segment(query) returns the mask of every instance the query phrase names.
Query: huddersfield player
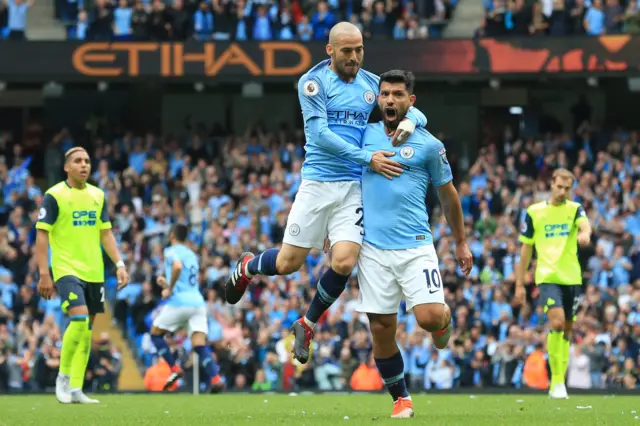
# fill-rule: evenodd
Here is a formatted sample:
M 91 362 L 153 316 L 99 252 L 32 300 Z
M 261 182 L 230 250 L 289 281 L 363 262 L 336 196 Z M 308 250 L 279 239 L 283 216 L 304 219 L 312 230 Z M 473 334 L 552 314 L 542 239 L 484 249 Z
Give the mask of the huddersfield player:
M 397 162 L 386 157 L 394 154 L 384 151 L 371 152 L 361 149 L 361 139 L 376 100 L 379 78 L 375 75 L 360 69 L 364 54 L 362 34 L 354 25 L 342 21 L 331 29 L 326 51 L 330 58 L 318 64 L 301 77 L 298 87 L 298 95 L 302 108 L 306 141 L 306 156 L 302 170 L 302 181 L 288 219 L 282 249 L 268 249 L 257 257 L 250 253 L 243 253 L 226 286 L 227 301 L 233 305 L 239 301 L 254 275 L 287 275 L 299 270 L 312 248 L 322 249 L 327 235 L 333 244 L 331 267 L 319 280 L 316 294 L 303 318 L 294 323 L 292 330 L 295 336 L 293 353 L 296 359 L 303 364 L 308 361 L 310 344 L 316 323 L 329 306 L 340 296 L 357 261 L 363 236 L 363 213 L 360 181 L 363 165 L 389 179 L 399 176 L 403 171 Z M 394 139 L 399 144 L 418 127 L 426 126 L 426 117 L 413 108 L 398 127 Z
M 551 178 L 551 195 L 549 200 L 537 203 L 528 207 L 521 229 L 519 240 L 523 243 L 520 255 L 520 262 L 516 269 L 516 282 L 515 297 L 517 302 L 522 305 L 525 301 L 524 279 L 531 260 L 534 246 L 537 254 L 535 277 L 535 282 L 540 291 L 539 301 L 543 304 L 551 329 L 547 336 L 548 359 L 552 374 L 549 397 L 556 399 L 568 399 L 565 383 L 565 378 L 568 365 L 572 327 L 575 320 L 582 292 L 582 272 L 578 257 L 578 245 L 587 246 L 590 242 L 592 230 L 584 209 L 580 203 L 568 200 L 576 177 L 566 169 L 556 169 Z
M 67 174 L 67 179 L 46 191 L 38 218 L 35 254 L 40 276 L 37 288 L 41 297 L 49 299 L 54 288 L 49 269 L 49 245 L 51 249 L 51 268 L 56 288 L 62 302 L 62 309 L 71 319 L 63 337 L 59 372 L 56 382 L 56 397 L 60 403 L 94 404 L 100 402 L 87 396 L 82 392 L 91 346 L 92 327 L 96 314 L 104 312 L 105 291 L 104 286 L 104 267 L 101 246 L 117 267 L 118 290 L 127 285 L 129 280 L 125 265 L 118 251 L 108 214 L 105 194 L 102 190 L 87 183 L 92 168 L 87 150 L 76 146 L 65 153 L 64 169 Z
M 405 171 L 398 179 L 388 180 L 365 167 L 362 180 L 365 237 L 358 261 L 359 300 L 356 310 L 367 314 L 373 339 L 373 354 L 377 367 L 394 402 L 392 418 L 413 417 L 412 401 L 406 389 L 403 358 L 396 343 L 397 312 L 404 294 L 408 310 L 413 310 L 418 326 L 432 333 L 434 344 L 439 350 L 446 347 L 452 330 L 451 313 L 445 302 L 437 254 L 434 245 L 425 203 L 429 182 L 437 187 L 439 198 L 456 242 L 455 253 L 463 274 L 468 275 L 472 267 L 473 259 L 466 241 L 463 213 L 457 191 L 453 184 L 451 168 L 447 160 L 444 145 L 423 128 L 417 129 L 401 147 L 393 147 L 391 136 L 415 101 L 413 74 L 402 70 L 392 70 L 381 75 L 378 102 L 383 118 L 382 122 L 368 125 L 363 138 L 364 148 L 370 151 L 383 150 L 393 152 Z
M 165 277 L 158 277 L 157 282 L 163 288 L 162 297 L 168 300 L 153 323 L 151 331 L 152 340 L 159 354 L 163 357 L 170 367 L 172 372 L 163 389 L 168 390 L 179 378 L 183 377 L 183 372 L 176 362 L 164 338 L 165 335 L 186 327 L 191 338 L 193 350 L 198 354 L 200 364 L 204 370 L 212 392 L 220 391 L 222 384 L 218 367 L 212 357 L 211 351 L 207 345 L 208 327 L 208 320 L 205 301 L 200 290 L 198 276 L 200 268 L 198 257 L 185 243 L 188 233 L 188 227 L 182 224 L 175 224 L 172 229 L 169 236 L 170 246 L 164 249 Z

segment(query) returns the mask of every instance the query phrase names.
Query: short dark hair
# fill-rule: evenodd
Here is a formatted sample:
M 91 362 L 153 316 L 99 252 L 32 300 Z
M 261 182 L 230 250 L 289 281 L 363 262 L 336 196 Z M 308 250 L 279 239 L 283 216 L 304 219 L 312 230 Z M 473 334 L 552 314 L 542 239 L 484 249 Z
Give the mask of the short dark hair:
M 178 242 L 185 242 L 187 237 L 188 231 L 188 229 L 186 225 L 182 224 L 175 224 L 172 229 L 172 232 L 174 236 Z
M 415 78 L 412 72 L 398 69 L 394 69 L 386 72 L 380 75 L 379 86 L 384 82 L 393 83 L 404 83 L 407 90 L 409 94 L 413 94 L 414 89 L 415 85 Z
M 66 152 L 64 157 L 65 159 L 65 164 L 69 162 L 71 159 L 73 154 L 77 153 L 78 152 L 83 152 L 88 154 L 88 152 L 82 147 L 73 147 Z

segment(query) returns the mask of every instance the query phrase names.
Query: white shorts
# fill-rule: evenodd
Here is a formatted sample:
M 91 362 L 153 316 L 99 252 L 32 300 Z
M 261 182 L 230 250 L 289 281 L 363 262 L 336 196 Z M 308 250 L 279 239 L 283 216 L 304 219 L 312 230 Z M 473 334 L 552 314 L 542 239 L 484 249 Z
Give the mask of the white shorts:
M 206 307 L 202 306 L 200 307 L 178 306 L 165 305 L 161 309 L 159 313 L 153 321 L 153 326 L 173 333 L 179 329 L 187 328 L 189 336 L 196 332 L 201 332 L 208 335 L 208 320 Z
M 324 182 L 303 180 L 297 193 L 288 218 L 283 242 L 290 245 L 306 248 L 313 248 L 322 249 L 324 245 L 324 240 L 328 236 L 332 246 L 336 243 L 342 241 L 349 241 L 361 245 L 363 238 L 363 216 L 362 199 L 360 181 Z
M 433 245 L 426 245 L 416 248 L 401 250 L 380 250 L 365 241 L 360 251 L 357 274 L 359 287 L 359 298 L 356 310 L 360 312 L 380 314 L 396 314 L 404 294 L 407 304 L 407 311 L 413 309 L 416 305 L 434 303 L 445 304 L 437 254 Z

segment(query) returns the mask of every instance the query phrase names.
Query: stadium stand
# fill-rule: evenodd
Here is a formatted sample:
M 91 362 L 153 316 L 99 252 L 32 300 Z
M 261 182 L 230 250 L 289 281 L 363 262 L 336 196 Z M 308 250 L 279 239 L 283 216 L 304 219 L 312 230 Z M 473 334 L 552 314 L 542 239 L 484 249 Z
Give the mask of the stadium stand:
M 477 36 L 484 37 L 496 37 L 509 35 L 518 36 L 529 36 L 550 35 L 555 36 L 578 35 L 585 35 L 598 36 L 606 34 L 637 34 L 640 30 L 640 10 L 635 1 L 603 0 L 548 0 L 530 3 L 523 0 L 506 1 L 502 0 L 484 0 L 485 16 L 481 25 L 477 31 Z
M 372 359 L 366 317 L 353 311 L 358 287 L 354 273 L 348 290 L 320 322 L 311 362 L 305 366 L 293 365 L 287 344 L 288 327 L 298 318 L 315 292 L 314 287 L 328 264 L 325 254 L 313 250 L 301 271 L 286 277 L 256 279 L 248 296 L 235 307 L 224 303 L 222 285 L 243 250 L 259 251 L 281 241 L 288 210 L 300 182 L 300 165 L 303 158 L 302 141 L 289 134 L 282 138 L 257 126 L 235 136 L 221 129 L 204 135 L 186 134 L 180 139 L 147 133 L 109 133 L 106 123 L 95 122 L 93 126 L 56 133 L 44 148 L 26 147 L 16 135 L 0 132 L 0 183 L 3 189 L 0 244 L 0 390 L 17 392 L 51 387 L 59 359 L 60 329 L 65 326 L 58 300 L 41 301 L 33 290 L 37 277 L 33 258 L 34 224 L 44 188 L 62 179 L 62 152 L 78 143 L 90 149 L 94 163 L 93 182 L 107 192 L 110 212 L 120 247 L 130 268 L 131 285 L 119 293 L 109 269 L 107 283 L 110 314 L 94 333 L 95 340 L 85 386 L 94 391 L 116 390 L 130 377 L 155 390 L 169 373 L 164 361 L 158 361 L 148 331 L 160 304 L 155 278 L 162 266 L 162 248 L 171 222 L 182 221 L 190 223 L 190 243 L 202 257 L 201 286 L 208 302 L 210 341 L 229 389 L 246 390 L 370 390 L 383 389 Z M 546 389 L 548 382 L 543 311 L 536 307 L 538 293 L 529 276 L 527 305 L 519 310 L 511 306 L 519 222 L 527 205 L 547 197 L 547 181 L 554 167 L 568 167 L 578 176 L 574 196 L 583 203 L 595 228 L 593 247 L 581 252 L 586 292 L 576 324 L 567 384 L 574 388 L 637 389 L 640 343 L 640 133 L 635 131 L 595 132 L 586 120 L 577 124 L 575 134 L 546 134 L 520 140 L 508 129 L 487 139 L 465 176 L 452 161 L 466 219 L 469 242 L 477 262 L 469 279 L 462 279 L 454 261 L 447 226 L 435 199 L 431 200 L 432 228 L 437 244 L 446 296 L 454 317 L 455 331 L 448 349 L 437 352 L 411 315 L 400 309 L 398 335 L 411 388 L 417 389 L 447 389 L 455 387 L 491 387 Z M 182 332 L 170 339 L 170 345 L 185 369 L 190 370 L 189 341 Z M 30 163 L 45 152 L 47 163 L 35 180 L 30 171 L 38 169 Z M 184 385 L 190 386 L 188 373 Z
M 80 1 L 57 0 L 56 5 L 56 17 L 68 27 L 68 39 L 81 40 L 191 40 L 300 40 L 304 41 L 325 39 L 331 26 L 341 20 L 348 20 L 359 26 L 367 38 L 380 39 L 391 38 L 400 40 L 439 37 L 451 18 L 457 2 L 452 0 L 400 1 L 396 0 L 376 1 L 339 1 L 335 0 L 314 2 L 308 1 L 231 1 L 227 0 L 199 1 L 191 0 L 159 1 L 97 0 L 91 3 Z

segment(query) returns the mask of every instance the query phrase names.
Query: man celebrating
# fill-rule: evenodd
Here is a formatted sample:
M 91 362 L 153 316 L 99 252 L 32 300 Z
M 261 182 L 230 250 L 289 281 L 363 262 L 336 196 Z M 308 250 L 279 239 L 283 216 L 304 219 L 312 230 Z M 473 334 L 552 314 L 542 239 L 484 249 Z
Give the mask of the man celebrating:
M 547 336 L 548 358 L 552 376 L 549 397 L 556 399 L 568 399 L 565 381 L 569 358 L 571 334 L 582 292 L 582 273 L 577 251 L 579 246 L 587 246 L 590 242 L 592 230 L 582 204 L 568 199 L 575 181 L 573 174 L 565 169 L 556 169 L 552 175 L 550 200 L 537 203 L 528 207 L 525 218 L 521 226 L 521 233 L 519 239 L 523 244 L 521 248 L 520 262 L 516 269 L 516 280 L 515 299 L 520 304 L 525 303 L 524 277 L 531 261 L 534 245 L 537 253 L 535 281 L 541 291 L 539 299 L 543 306 L 551 329 Z
M 310 344 L 316 324 L 321 316 L 340 296 L 357 261 L 363 236 L 363 213 L 360 181 L 363 165 L 389 179 L 399 176 L 402 171 L 398 162 L 386 158 L 395 154 L 387 151 L 370 152 L 362 149 L 361 139 L 375 104 L 379 79 L 376 75 L 360 69 L 364 53 L 362 33 L 353 24 L 342 22 L 332 28 L 326 50 L 330 58 L 318 64 L 301 77 L 298 88 L 298 95 L 303 112 L 306 141 L 306 155 L 302 170 L 302 181 L 288 219 L 282 249 L 269 249 L 254 259 L 253 253 L 244 253 L 226 284 L 226 298 L 232 305 L 239 301 L 254 275 L 287 275 L 299 270 L 312 248 L 322 249 L 327 235 L 332 244 L 331 268 L 320 278 L 315 296 L 305 316 L 293 324 L 295 358 L 303 364 L 308 361 Z M 426 117 L 412 107 L 406 119 L 400 122 L 395 132 L 395 143 L 402 143 L 415 129 L 426 125 Z
M 424 129 L 417 129 L 400 148 L 393 147 L 391 136 L 417 97 L 413 93 L 415 82 L 412 73 L 400 70 L 392 70 L 381 75 L 378 102 L 383 118 L 382 122 L 368 125 L 363 138 L 364 145 L 369 151 L 382 150 L 393 152 L 405 171 L 398 179 L 388 180 L 368 169 L 364 171 L 362 181 L 365 237 L 358 261 L 359 302 L 355 310 L 368 314 L 373 341 L 373 354 L 378 369 L 394 401 L 393 418 L 412 417 L 414 413 L 411 399 L 406 389 L 403 359 L 396 342 L 397 312 L 404 294 L 408 310 L 413 310 L 418 326 L 432 333 L 435 346 L 440 350 L 446 347 L 452 330 L 451 313 L 445 302 L 437 255 L 434 246 L 425 203 L 429 182 L 437 187 L 440 201 L 456 242 L 456 255 L 463 274 L 468 275 L 472 267 L 472 255 L 466 242 L 463 213 L 443 144 Z
M 51 268 L 57 291 L 62 301 L 62 309 L 71 319 L 63 337 L 59 372 L 56 384 L 56 397 L 60 403 L 94 404 L 100 402 L 88 397 L 82 392 L 91 346 L 92 325 L 96 314 L 104 312 L 105 291 L 104 286 L 104 267 L 101 246 L 117 267 L 118 290 L 125 287 L 129 280 L 125 265 L 120 256 L 111 228 L 104 191 L 87 183 L 91 169 L 90 157 L 85 149 L 78 147 L 69 150 L 65 155 L 64 169 L 68 179 L 50 188 L 45 194 L 38 218 L 35 254 L 40 276 L 37 288 L 41 297 L 49 300 L 54 289 L 48 262 L 48 251 L 51 246 Z

